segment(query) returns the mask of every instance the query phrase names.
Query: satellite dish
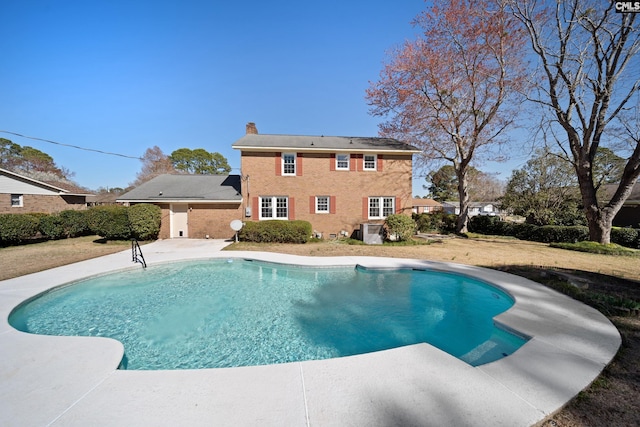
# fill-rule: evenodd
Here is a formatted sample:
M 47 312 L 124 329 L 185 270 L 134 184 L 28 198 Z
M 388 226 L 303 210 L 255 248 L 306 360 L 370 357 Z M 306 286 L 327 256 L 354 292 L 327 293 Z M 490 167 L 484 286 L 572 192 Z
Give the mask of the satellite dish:
M 235 232 L 235 241 L 238 242 L 238 232 L 243 226 L 244 225 L 242 221 L 238 220 L 233 220 L 232 222 L 231 220 L 230 226 Z

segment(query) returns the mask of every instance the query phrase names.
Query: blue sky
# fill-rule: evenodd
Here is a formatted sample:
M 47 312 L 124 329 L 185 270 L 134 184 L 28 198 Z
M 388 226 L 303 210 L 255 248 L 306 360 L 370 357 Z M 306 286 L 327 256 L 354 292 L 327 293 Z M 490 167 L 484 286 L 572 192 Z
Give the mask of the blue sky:
M 246 122 L 255 122 L 260 133 L 318 135 L 377 136 L 379 119 L 370 115 L 364 96 L 370 81 L 377 80 L 387 50 L 415 36 L 410 22 L 425 6 L 424 0 L 328 0 L 309 2 L 295 0 L 253 1 L 77 0 L 7 0 L 0 2 L 0 51 L 3 59 L 0 69 L 0 130 L 133 157 L 141 157 L 147 148 L 158 145 L 166 155 L 181 147 L 221 152 L 233 168 L 239 168 L 239 153 L 230 146 L 244 134 Z M 100 187 L 124 187 L 133 182 L 142 165 L 139 160 L 96 153 L 0 133 L 1 137 L 45 151 L 60 165 L 72 171 L 77 184 L 93 189 Z M 502 170 L 501 178 L 508 178 L 507 166 L 488 165 L 481 170 Z M 422 193 L 423 177 L 414 179 L 414 194 Z

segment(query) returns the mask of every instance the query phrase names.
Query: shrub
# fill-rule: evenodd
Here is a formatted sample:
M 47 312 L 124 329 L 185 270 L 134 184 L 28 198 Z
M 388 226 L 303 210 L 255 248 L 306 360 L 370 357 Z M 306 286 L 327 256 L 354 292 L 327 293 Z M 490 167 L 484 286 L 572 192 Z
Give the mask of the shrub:
M 41 234 L 49 239 L 55 240 L 64 238 L 68 237 L 65 228 L 65 223 L 59 214 L 51 214 L 41 218 L 39 224 L 39 230 Z
M 92 232 L 108 240 L 125 240 L 131 238 L 131 230 L 127 213 L 127 208 L 119 205 L 112 205 L 110 206 L 98 206 L 92 208 L 87 211 L 87 221 Z
M 548 225 L 535 228 L 528 240 L 532 240 L 545 243 L 557 242 L 568 243 L 574 243 L 586 240 L 589 238 L 589 232 L 587 227 L 583 226 L 556 226 Z
M 436 229 L 433 225 L 433 215 L 427 213 L 417 214 L 413 213 L 412 218 L 416 225 L 416 230 L 419 232 L 426 232 L 431 231 Z
M 59 215 L 64 223 L 65 232 L 67 237 L 78 237 L 88 235 L 92 232 L 91 231 L 87 222 L 87 211 L 67 210 L 60 212 Z
M 515 236 L 517 223 L 508 221 L 500 221 L 496 226 L 496 228 L 500 231 L 496 234 L 503 236 Z
M 587 226 L 581 225 L 572 226 L 560 227 L 562 229 L 559 237 L 561 242 L 574 243 L 581 242 L 589 240 L 589 230 Z
M 526 223 L 514 223 L 512 229 L 513 233 L 512 235 L 517 238 L 521 240 L 533 240 L 533 236 L 536 229 L 537 230 L 538 226 Z
M 611 233 L 611 242 L 627 247 L 640 249 L 640 230 L 631 228 L 612 228 Z
M 36 237 L 39 230 L 39 218 L 42 216 L 27 214 L 0 214 L 0 243 L 4 245 L 19 243 L 30 239 Z
M 266 220 L 268 221 L 251 222 L 247 222 L 239 232 L 238 236 L 240 240 L 261 243 L 305 243 L 310 239 L 312 232 L 312 227 L 310 223 L 306 221 L 296 221 Z
M 406 215 L 400 214 L 392 214 L 387 217 L 386 222 L 387 228 L 388 226 L 389 233 L 396 236 L 397 240 L 403 241 L 408 240 L 412 237 L 415 232 L 416 224 L 413 219 Z
M 439 227 L 438 228 L 441 233 L 446 234 L 451 233 L 455 233 L 458 219 L 458 215 L 452 214 L 436 214 L 440 219 Z
M 495 216 L 478 215 L 470 218 L 468 224 L 468 228 L 470 232 L 489 235 L 504 235 L 505 228 L 503 225 L 504 221 L 502 221 L 499 217 Z
M 452 214 L 447 214 L 443 212 L 430 213 L 414 214 L 413 217 L 416 224 L 417 231 L 422 232 L 436 231 L 443 234 L 446 234 L 455 232 L 458 215 Z
M 150 204 L 137 204 L 128 208 L 128 218 L 131 230 L 132 236 L 133 237 L 140 240 L 152 240 L 156 239 L 160 231 L 161 219 L 161 208 L 158 206 Z

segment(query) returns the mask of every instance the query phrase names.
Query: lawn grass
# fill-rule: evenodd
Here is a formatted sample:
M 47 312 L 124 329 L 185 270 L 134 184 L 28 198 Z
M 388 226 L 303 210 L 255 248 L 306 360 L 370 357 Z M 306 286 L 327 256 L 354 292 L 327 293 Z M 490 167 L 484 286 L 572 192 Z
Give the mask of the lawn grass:
M 611 243 L 606 245 L 595 242 L 587 241 L 572 243 L 551 243 L 549 247 L 559 248 L 567 250 L 597 254 L 601 254 L 619 256 L 625 256 L 640 257 L 640 250 L 631 249 L 620 245 Z
M 0 280 L 3 280 L 64 265 L 130 249 L 131 241 L 106 241 L 98 236 L 85 236 L 71 239 L 53 240 L 16 246 L 0 247 Z

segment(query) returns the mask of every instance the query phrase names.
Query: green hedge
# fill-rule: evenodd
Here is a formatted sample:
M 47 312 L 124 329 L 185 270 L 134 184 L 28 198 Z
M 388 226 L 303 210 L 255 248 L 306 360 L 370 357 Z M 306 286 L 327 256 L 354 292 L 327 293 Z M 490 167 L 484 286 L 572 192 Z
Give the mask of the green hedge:
M 68 238 L 90 235 L 92 233 L 87 221 L 88 211 L 66 210 L 59 213 L 65 224 L 65 229 Z
M 43 216 L 40 219 L 39 229 L 42 235 L 50 239 L 56 239 L 69 238 L 89 235 L 91 232 L 87 222 L 87 211 L 67 210 Z
M 39 230 L 39 224 L 41 215 L 23 214 L 0 214 L 0 244 L 4 246 L 14 244 L 21 243 L 36 237 Z
M 128 207 L 116 205 L 95 207 L 85 211 L 67 210 L 51 214 L 42 213 L 28 214 L 0 214 L 0 245 L 17 244 L 40 237 L 54 240 L 96 234 L 109 240 L 126 240 L 133 237 L 142 240 L 151 240 L 156 239 L 160 231 L 161 217 L 161 210 L 158 206 L 147 204 L 140 204 Z
M 65 227 L 65 221 L 57 214 L 51 214 L 41 218 L 39 224 L 39 230 L 41 234 L 49 239 L 54 240 L 65 238 L 67 237 Z
M 442 234 L 455 233 L 458 216 L 454 214 L 449 214 L 442 212 L 431 213 L 413 214 L 412 216 L 416 224 L 416 230 L 419 232 L 431 232 L 435 231 Z
M 161 221 L 161 209 L 159 206 L 148 204 L 137 204 L 128 208 L 128 219 L 132 234 L 132 237 L 141 240 L 153 240 L 157 238 L 160 231 Z
M 611 231 L 611 243 L 615 243 L 623 246 L 633 248 L 640 249 L 640 230 L 631 228 L 620 228 L 614 227 Z
M 127 212 L 128 208 L 120 205 L 109 205 L 107 206 L 99 206 L 91 208 L 87 211 L 87 220 L 89 227 L 93 233 L 98 235 L 108 240 L 125 240 L 131 238 L 132 233 Z
M 479 216 L 470 218 L 468 231 L 481 234 L 492 235 L 514 236 L 522 240 L 536 241 L 546 243 L 575 243 L 589 240 L 589 231 L 587 226 L 540 226 L 524 223 L 513 223 L 504 221 L 497 217 Z M 614 227 L 611 231 L 611 242 L 622 246 L 640 249 L 640 230 L 629 228 L 618 228 Z
M 474 233 L 490 235 L 504 235 L 505 231 L 506 231 L 504 225 L 506 223 L 496 216 L 474 216 L 469 219 L 468 226 L 468 231 Z
M 271 220 L 266 221 L 252 222 L 247 222 L 238 233 L 238 238 L 243 241 L 262 243 L 305 243 L 310 239 L 312 232 L 312 226 L 308 221 L 292 220 L 294 221 Z
M 522 240 L 536 241 L 545 243 L 556 242 L 563 242 L 570 243 L 587 240 L 589 237 L 588 228 L 583 226 L 553 226 L 551 225 L 541 226 L 525 223 L 513 223 L 501 220 L 499 217 L 483 216 L 473 216 L 469 222 L 469 231 L 476 233 L 490 235 L 495 235 L 512 236 Z
M 560 226 L 546 225 L 538 227 L 534 230 L 530 239 L 529 240 L 545 243 L 557 242 L 568 243 L 574 243 L 589 240 L 589 231 L 587 227 L 583 226 Z

